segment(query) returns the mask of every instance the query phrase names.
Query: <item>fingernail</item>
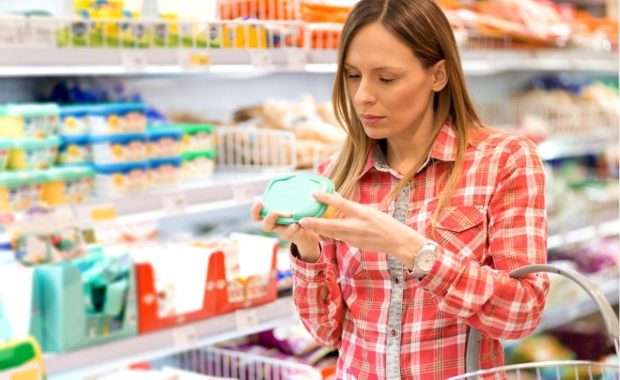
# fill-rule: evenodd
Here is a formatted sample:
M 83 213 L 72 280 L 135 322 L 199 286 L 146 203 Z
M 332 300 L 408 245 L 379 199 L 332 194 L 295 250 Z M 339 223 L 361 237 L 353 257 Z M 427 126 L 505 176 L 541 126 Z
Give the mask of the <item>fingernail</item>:
M 299 221 L 299 224 L 303 226 L 304 225 L 306 224 L 306 220 L 307 219 L 303 218 Z

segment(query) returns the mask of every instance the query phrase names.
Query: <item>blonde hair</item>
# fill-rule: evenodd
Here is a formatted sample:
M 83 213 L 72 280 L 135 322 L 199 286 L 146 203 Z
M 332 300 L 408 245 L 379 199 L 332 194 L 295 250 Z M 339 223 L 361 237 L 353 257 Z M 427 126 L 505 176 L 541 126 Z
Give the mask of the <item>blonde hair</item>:
M 441 60 L 445 60 L 448 79 L 446 86 L 436 94 L 434 99 L 433 138 L 424 149 L 426 153 L 420 162 L 415 165 L 390 192 L 383 203 L 384 206 L 395 197 L 413 177 L 428 155 L 433 143 L 441 128 L 447 122 L 451 122 L 455 129 L 458 143 L 456 160 L 447 180 L 446 187 L 441 193 L 437 207 L 431 219 L 431 224 L 434 229 L 439 213 L 447 206 L 453 191 L 459 183 L 465 151 L 469 141 L 469 131 L 473 127 L 482 125 L 467 91 L 456 42 L 449 23 L 441 9 L 431 0 L 360 0 L 352 10 L 343 28 L 338 56 L 338 66 L 332 96 L 336 117 L 346 130 L 348 136 L 337 159 L 332 163 L 330 172 L 326 174 L 334 181 L 338 193 L 348 199 L 353 198 L 358 177 L 362 171 L 374 140 L 366 135 L 346 90 L 344 63 L 348 48 L 353 38 L 360 29 L 369 24 L 378 22 L 411 48 L 412 52 L 421 62 L 424 68 L 429 68 Z

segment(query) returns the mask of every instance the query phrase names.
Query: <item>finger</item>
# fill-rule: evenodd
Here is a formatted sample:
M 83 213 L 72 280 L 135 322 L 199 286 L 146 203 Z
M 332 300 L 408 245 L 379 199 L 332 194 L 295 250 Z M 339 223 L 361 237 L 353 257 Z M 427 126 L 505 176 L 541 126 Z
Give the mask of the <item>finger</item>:
M 260 221 L 263 219 L 260 213 L 263 207 L 262 203 L 260 202 L 255 202 L 251 207 L 250 213 L 253 221 Z
M 353 215 L 357 214 L 359 209 L 359 205 L 352 201 L 343 198 L 337 195 L 321 192 L 316 192 L 311 195 L 319 202 L 335 207 L 334 208 L 338 211 L 342 212 L 348 215 Z
M 307 217 L 300 220 L 300 224 L 304 229 L 318 233 L 319 235 L 337 239 L 342 241 L 342 237 L 346 234 L 348 227 L 347 221 L 343 219 L 328 219 Z
M 277 223 L 277 219 L 280 217 L 289 217 L 292 215 L 290 214 L 281 213 L 275 212 L 269 212 L 266 216 L 262 221 L 262 226 L 263 230 L 268 231 L 275 231 L 274 228 L 276 227 Z
M 304 232 L 302 228 L 299 224 L 295 223 L 293 223 L 288 226 L 284 227 L 280 227 L 284 229 L 280 235 L 281 238 L 285 240 L 293 241 L 300 237 Z

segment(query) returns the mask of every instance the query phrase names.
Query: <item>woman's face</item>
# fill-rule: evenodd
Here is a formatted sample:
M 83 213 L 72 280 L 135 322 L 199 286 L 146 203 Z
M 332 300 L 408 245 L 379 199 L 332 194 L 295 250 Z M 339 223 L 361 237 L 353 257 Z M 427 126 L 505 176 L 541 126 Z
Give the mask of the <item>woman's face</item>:
M 375 22 L 360 29 L 350 42 L 344 65 L 347 90 L 356 112 L 367 135 L 374 139 L 391 139 L 397 137 L 405 138 L 414 136 L 422 124 L 426 128 L 431 128 L 433 112 L 433 90 L 436 85 L 436 66 L 425 69 L 409 47 L 381 25 Z

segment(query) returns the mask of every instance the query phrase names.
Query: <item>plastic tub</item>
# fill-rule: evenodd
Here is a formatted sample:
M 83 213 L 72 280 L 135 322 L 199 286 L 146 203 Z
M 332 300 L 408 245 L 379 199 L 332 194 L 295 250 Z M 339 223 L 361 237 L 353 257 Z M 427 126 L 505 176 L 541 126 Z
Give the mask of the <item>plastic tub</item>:
M 0 173 L 0 210 L 5 211 L 23 211 L 41 199 L 43 185 L 45 178 L 41 171 L 23 171 L 21 172 L 6 172 Z
M 13 147 L 9 155 L 8 168 L 12 170 L 21 170 L 46 169 L 52 166 L 55 161 L 59 146 L 61 142 L 59 137 L 55 136 L 44 139 L 36 139 L 32 138 L 22 139 L 16 139 L 13 143 Z
M 60 205 L 81 203 L 90 198 L 93 193 L 95 172 L 93 168 L 88 166 L 75 166 L 73 167 L 62 167 L 50 169 L 44 173 L 46 181 L 43 187 L 42 200 L 53 206 Z
M 155 128 L 147 131 L 148 139 L 148 150 L 149 158 L 153 159 L 158 158 L 164 158 L 179 157 L 182 153 L 182 141 L 183 133 L 181 130 L 174 128 Z
M 86 135 L 65 135 L 61 136 L 60 135 L 61 141 L 58 158 L 58 163 L 61 165 L 90 164 L 93 162 L 93 155 L 90 140 L 90 136 Z
M 335 193 L 335 188 L 333 182 L 327 178 L 316 175 L 299 174 L 297 175 L 291 174 L 278 177 L 271 180 L 267 186 L 262 198 L 263 208 L 260 213 L 264 217 L 271 211 L 289 214 L 293 215 L 287 218 L 281 217 L 277 219 L 277 224 L 289 224 L 296 223 L 304 217 L 332 217 L 334 212 L 332 208 L 315 200 L 311 194 L 314 192 L 320 192 Z
M 147 121 L 145 114 L 146 106 L 141 103 L 120 103 L 116 104 L 95 105 L 90 106 L 88 113 L 91 134 L 96 135 L 134 134 L 139 133 L 144 133 L 146 129 Z
M 12 140 L 0 138 L 0 172 L 4 171 L 7 167 L 9 155 L 10 151 L 13 146 L 13 144 Z
M 95 187 L 96 193 L 101 196 L 114 195 L 144 190 L 150 186 L 148 171 L 148 162 L 134 162 L 132 163 L 97 165 L 94 166 L 96 172 Z
M 93 151 L 93 159 L 96 164 L 126 163 L 130 162 L 145 161 L 148 159 L 147 140 L 146 134 L 120 134 L 118 135 L 113 135 L 91 136 L 90 140 Z
M 172 185 L 179 183 L 182 177 L 182 162 L 181 158 L 163 158 L 157 159 L 149 160 L 149 174 L 151 185 L 155 187 L 160 186 Z
M 215 140 L 213 131 L 214 129 L 213 125 L 207 124 L 179 124 L 174 126 L 181 129 L 184 133 L 183 140 L 183 152 L 209 151 L 215 149 Z
M 183 164 L 182 173 L 184 179 L 194 179 L 210 177 L 214 172 L 216 152 L 212 150 L 211 151 L 197 152 L 184 153 L 182 157 L 183 159 Z
M 55 104 L 16 104 L 0 107 L 0 136 L 16 138 L 43 138 L 57 132 L 58 127 L 59 107 Z
M 59 116 L 60 114 L 59 133 L 62 135 L 88 135 L 90 132 L 90 127 L 88 113 L 91 107 L 86 105 L 76 105 L 72 106 L 61 106 Z

